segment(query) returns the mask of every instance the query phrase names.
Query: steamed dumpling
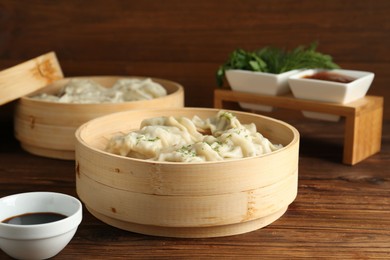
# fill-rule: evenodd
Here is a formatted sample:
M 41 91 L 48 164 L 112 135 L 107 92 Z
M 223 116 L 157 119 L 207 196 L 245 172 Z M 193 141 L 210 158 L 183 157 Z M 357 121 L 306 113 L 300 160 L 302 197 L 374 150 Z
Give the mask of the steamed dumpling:
M 159 84 L 153 81 L 149 78 L 150 79 L 121 79 L 116 82 L 112 88 L 113 91 L 118 91 L 122 93 L 123 97 L 123 101 L 149 100 L 152 99 L 167 95 L 166 89 Z
M 133 131 L 125 135 L 113 137 L 109 142 L 106 149 L 107 151 L 115 154 L 137 158 L 159 161 L 184 162 L 194 162 L 215 161 L 256 156 L 271 152 L 281 148 L 283 146 L 273 144 L 258 132 L 255 124 L 242 124 L 231 112 L 221 111 L 216 116 L 203 120 L 196 116 L 191 119 L 184 117 L 161 117 L 146 119 L 141 124 L 140 130 Z
M 125 78 L 117 80 L 115 84 L 110 88 L 105 87 L 94 81 L 89 79 L 76 78 L 69 81 L 58 95 L 52 95 L 44 93 L 33 97 L 34 98 L 42 100 L 59 102 L 64 103 L 77 103 L 81 104 L 86 103 L 117 103 L 142 100 L 148 100 L 168 95 L 166 89 L 158 83 L 149 78 L 145 79 L 135 79 Z

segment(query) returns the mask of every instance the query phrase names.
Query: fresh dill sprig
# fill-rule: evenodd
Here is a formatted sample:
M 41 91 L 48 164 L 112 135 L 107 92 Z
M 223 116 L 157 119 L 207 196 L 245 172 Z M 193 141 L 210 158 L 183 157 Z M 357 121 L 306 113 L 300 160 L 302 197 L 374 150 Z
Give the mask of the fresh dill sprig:
M 323 54 L 317 51 L 316 52 L 317 44 L 313 42 L 307 49 L 303 46 L 299 46 L 293 50 L 288 53 L 284 61 L 284 65 L 281 69 L 279 73 L 280 73 L 296 69 L 314 69 L 318 68 L 325 69 L 336 69 L 340 67 L 335 63 L 330 55 Z

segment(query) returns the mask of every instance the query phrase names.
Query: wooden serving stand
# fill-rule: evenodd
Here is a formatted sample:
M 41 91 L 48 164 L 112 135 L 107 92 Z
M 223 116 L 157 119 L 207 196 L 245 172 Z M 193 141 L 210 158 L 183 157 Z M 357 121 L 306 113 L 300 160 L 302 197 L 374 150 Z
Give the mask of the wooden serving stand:
M 345 104 L 321 102 L 297 99 L 292 96 L 270 96 L 219 89 L 214 90 L 214 108 L 224 108 L 225 102 L 243 102 L 268 105 L 281 108 L 310 111 L 331 114 L 345 117 L 344 149 L 343 152 L 343 164 L 354 165 L 380 151 L 381 145 L 383 107 L 384 99 L 378 96 L 366 96 L 358 100 Z

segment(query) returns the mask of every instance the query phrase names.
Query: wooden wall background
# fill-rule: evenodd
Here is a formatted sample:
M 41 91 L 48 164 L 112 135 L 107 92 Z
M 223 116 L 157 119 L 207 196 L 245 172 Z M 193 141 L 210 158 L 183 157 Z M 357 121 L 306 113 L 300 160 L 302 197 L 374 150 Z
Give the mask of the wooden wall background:
M 319 41 L 318 50 L 331 55 L 343 68 L 372 71 L 377 75 L 368 94 L 385 96 L 385 104 L 390 98 L 390 57 L 389 53 L 390 41 L 390 1 L 386 0 L 272 0 L 195 0 L 191 1 L 175 0 L 158 1 L 154 0 L 98 0 L 94 1 L 72 0 L 0 0 L 0 69 L 4 69 L 52 50 L 56 52 L 66 76 L 89 75 L 135 75 L 165 78 L 181 83 L 186 89 L 186 106 L 209 107 L 213 106 L 213 91 L 216 86 L 215 73 L 219 65 L 225 61 L 231 51 L 239 47 L 249 50 L 271 45 L 290 49 L 302 44 L 306 45 L 314 41 Z M 0 114 L 9 116 L 12 104 L 0 107 Z M 385 105 L 385 119 L 390 119 L 390 105 Z

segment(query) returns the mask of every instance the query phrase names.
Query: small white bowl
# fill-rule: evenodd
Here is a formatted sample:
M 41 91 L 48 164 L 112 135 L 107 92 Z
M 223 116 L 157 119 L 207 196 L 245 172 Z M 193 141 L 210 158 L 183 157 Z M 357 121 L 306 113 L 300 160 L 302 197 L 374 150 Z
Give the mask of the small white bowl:
M 14 258 L 19 259 L 46 259 L 57 255 L 70 241 L 73 237 L 82 219 L 82 205 L 79 200 L 71 196 L 59 193 L 47 192 L 31 192 L 7 196 L 0 199 L 0 247 L 5 253 Z M 3 221 L 10 218 L 28 213 L 37 213 L 40 212 L 49 212 L 61 214 L 66 216 L 65 218 L 57 221 L 41 224 L 28 225 L 8 224 Z
M 290 92 L 288 84 L 288 78 L 293 75 L 300 71 L 298 70 L 294 70 L 278 74 L 267 73 L 263 72 L 258 72 L 243 70 L 227 70 L 225 73 L 228 82 L 232 90 L 250 93 L 260 94 L 273 96 L 282 95 Z M 253 110 L 258 111 L 271 112 L 274 107 L 240 102 L 240 106 L 245 109 Z
M 330 70 L 326 70 L 326 71 L 350 77 L 356 79 L 351 82 L 347 83 L 334 82 L 334 81 L 305 78 L 307 76 L 311 76 L 318 72 L 325 71 L 318 69 L 308 69 L 291 76 L 288 81 L 293 94 L 296 98 L 310 100 L 325 102 L 340 103 L 345 104 L 361 98 L 365 96 L 374 78 L 374 73 L 370 72 L 351 70 L 338 69 Z M 303 111 L 304 115 L 309 118 L 320 119 L 330 121 L 338 121 L 339 117 L 340 116 L 314 112 Z

